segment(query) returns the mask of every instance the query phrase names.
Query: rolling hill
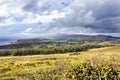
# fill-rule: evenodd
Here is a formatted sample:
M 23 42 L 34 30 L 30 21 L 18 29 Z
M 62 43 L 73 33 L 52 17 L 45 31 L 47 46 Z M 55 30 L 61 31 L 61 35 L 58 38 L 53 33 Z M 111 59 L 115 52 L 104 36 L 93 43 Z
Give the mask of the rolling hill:
M 11 44 L 5 45 L 0 46 L 0 49 L 9 49 L 7 48 L 11 49 L 26 48 L 34 48 L 38 47 L 36 48 L 46 47 L 59 46 L 74 45 L 90 43 L 97 43 L 95 44 L 103 43 L 118 44 L 120 44 L 120 37 L 115 37 L 107 35 L 88 35 L 72 34 L 59 34 L 61 35 L 57 35 L 46 37 L 39 37 L 35 38 L 23 39 L 19 39 Z

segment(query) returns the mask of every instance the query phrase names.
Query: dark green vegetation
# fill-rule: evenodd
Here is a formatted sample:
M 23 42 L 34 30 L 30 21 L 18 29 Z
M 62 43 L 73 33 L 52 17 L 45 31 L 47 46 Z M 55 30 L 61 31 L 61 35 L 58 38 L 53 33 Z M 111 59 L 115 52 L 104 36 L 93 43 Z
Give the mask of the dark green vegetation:
M 85 45 L 72 46 L 68 46 L 56 47 L 42 48 L 30 48 L 24 49 L 10 50 L 0 50 L 0 56 L 21 56 L 28 55 L 32 55 L 45 54 L 43 55 L 47 54 L 45 55 L 49 54 L 64 53 L 70 52 L 74 52 L 78 53 L 76 52 L 87 51 L 89 49 L 96 48 L 107 47 L 112 45 L 106 44 L 83 44 Z
M 24 56 L 18 56 L 4 57 L 0 57 L 0 80 L 120 80 L 120 51 L 120 46 L 111 46 L 113 47 L 108 47 L 93 49 L 91 49 L 87 51 L 80 52 L 80 54 L 78 55 L 71 55 L 71 56 L 69 55 L 74 53 L 60 54 L 42 55 Z

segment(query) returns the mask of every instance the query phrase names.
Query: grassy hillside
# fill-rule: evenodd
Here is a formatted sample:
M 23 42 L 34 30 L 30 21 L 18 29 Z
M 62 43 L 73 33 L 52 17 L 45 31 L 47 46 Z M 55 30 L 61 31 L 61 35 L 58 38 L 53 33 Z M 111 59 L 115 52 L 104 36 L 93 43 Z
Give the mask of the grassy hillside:
M 63 34 L 61 35 L 51 36 L 44 38 L 36 38 L 24 39 L 20 39 L 14 42 L 10 42 L 12 43 L 7 45 L 2 45 L 1 44 L 0 49 L 14 49 L 29 48 L 46 48 L 53 47 L 64 46 L 69 45 L 67 46 L 79 45 L 89 43 L 93 43 L 91 44 L 97 43 L 95 44 L 103 43 L 116 44 L 120 44 L 120 37 L 114 37 L 106 35 L 88 35 L 72 34 Z
M 25 56 L 0 57 L 0 80 L 80 80 L 84 79 L 87 80 L 91 79 L 98 80 L 102 79 L 105 80 L 119 80 L 120 78 L 120 46 L 113 46 L 111 47 L 99 48 L 95 49 L 91 49 L 87 51 L 81 52 L 78 54 L 75 53 L 59 54 L 41 55 Z

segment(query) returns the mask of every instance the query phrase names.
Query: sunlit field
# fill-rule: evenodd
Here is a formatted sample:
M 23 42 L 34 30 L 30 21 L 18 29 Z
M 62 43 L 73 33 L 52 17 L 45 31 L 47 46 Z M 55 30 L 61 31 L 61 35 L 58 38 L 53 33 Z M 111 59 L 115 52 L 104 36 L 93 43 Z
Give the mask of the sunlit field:
M 62 54 L 58 53 L 59 54 L 42 55 L 24 56 L 20 56 L 0 57 L 0 80 L 72 80 L 91 79 L 98 79 L 115 80 L 119 80 L 120 78 L 120 46 L 111 46 L 113 47 L 108 47 L 95 49 L 91 49 L 87 51 L 79 52 L 79 54 L 73 53 L 66 53 Z M 93 73 L 89 74 L 91 75 L 85 75 L 83 74 L 78 72 L 78 75 L 77 74 L 74 70 L 75 66 L 79 66 L 83 65 L 83 68 L 86 69 L 85 65 L 87 65 L 88 69 L 91 68 L 95 68 L 95 70 L 98 66 L 98 71 L 102 71 L 100 73 L 98 77 L 97 74 Z M 84 76 L 88 76 L 89 77 L 84 77 Z M 82 75 L 80 76 L 79 76 L 80 74 Z M 101 73 L 102 72 L 103 70 L 103 73 Z M 108 75 L 106 74 L 109 73 Z M 78 69 L 77 71 L 79 71 Z M 93 72 L 95 72 L 94 70 Z M 85 73 L 87 74 L 87 72 Z M 71 72 L 72 71 L 74 72 Z M 83 72 L 84 74 L 84 71 Z

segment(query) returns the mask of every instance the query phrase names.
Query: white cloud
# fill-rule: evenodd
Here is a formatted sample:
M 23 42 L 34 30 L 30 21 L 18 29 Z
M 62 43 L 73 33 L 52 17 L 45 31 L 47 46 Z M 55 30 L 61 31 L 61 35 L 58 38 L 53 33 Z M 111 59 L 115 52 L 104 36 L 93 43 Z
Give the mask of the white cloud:
M 6 26 L 13 24 L 17 24 L 16 23 L 13 19 L 14 18 L 9 18 L 7 19 L 6 19 L 0 22 L 0 27 L 3 26 L 1 27 Z
M 55 0 L 51 1 L 52 2 L 46 3 L 48 2 L 47 0 L 43 1 L 25 0 L 27 1 L 21 0 L 15 0 L 17 1 L 12 0 L 8 0 L 4 1 L 5 0 L 0 0 L 0 5 L 1 3 L 0 8 L 0 17 L 6 17 L 6 19 L 2 19 L 0 22 L 0 26 L 4 26 L 14 24 L 32 24 L 41 22 L 43 23 L 47 22 L 48 23 L 53 21 L 53 19 L 61 18 L 65 16 L 66 13 L 64 12 L 59 12 L 59 10 L 57 10 L 57 7 L 61 6 L 60 5 L 58 6 L 54 6 L 55 5 L 54 3 L 58 4 L 63 1 L 65 0 L 63 0 L 59 1 L 59 2 Z M 30 11 L 35 9 L 31 8 L 34 7 L 35 5 L 37 9 L 40 9 L 41 8 L 41 10 L 36 10 L 36 12 L 32 11 Z M 46 9 L 44 12 L 42 9 L 43 8 L 45 8 L 46 6 Z M 29 8 L 32 9 L 29 11 L 25 9 L 27 9 Z M 52 8 L 50 9 L 47 8 L 48 7 L 47 5 L 50 5 L 48 6 Z M 54 7 L 53 9 L 52 7 L 53 5 Z M 40 4 L 43 6 L 38 5 Z M 46 5 L 45 7 L 44 4 L 46 4 Z M 53 10 L 55 9 L 56 7 L 56 10 Z M 41 14 L 38 13 L 40 12 Z
M 0 17 L 8 17 L 9 15 L 7 8 L 5 5 L 0 5 Z
M 8 17 L 9 15 L 7 11 L 8 10 L 1 9 L 0 7 L 0 17 Z
M 28 24 L 35 23 L 39 23 L 39 22 L 43 23 L 48 22 L 46 23 L 53 21 L 53 19 L 63 18 L 66 14 L 67 13 L 61 12 L 61 13 L 57 11 L 59 10 L 54 10 L 48 15 L 44 15 L 34 14 L 29 12 L 28 15 L 28 17 L 23 19 L 23 23 L 30 23 Z
M 31 28 L 26 29 L 24 32 L 27 33 L 32 33 L 33 29 Z

